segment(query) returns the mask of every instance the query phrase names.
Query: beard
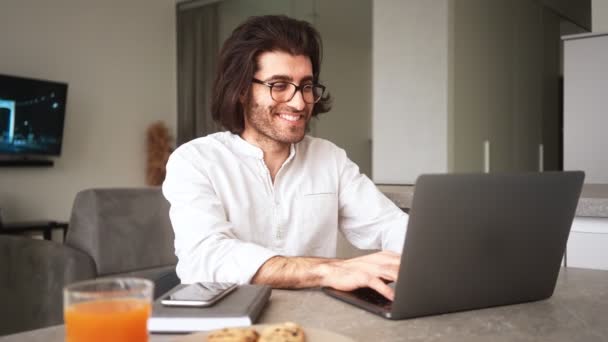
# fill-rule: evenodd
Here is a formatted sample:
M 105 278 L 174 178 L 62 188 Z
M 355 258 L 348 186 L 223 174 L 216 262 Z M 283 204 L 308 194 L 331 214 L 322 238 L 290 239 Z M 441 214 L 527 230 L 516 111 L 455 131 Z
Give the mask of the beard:
M 310 113 L 307 113 L 307 109 L 300 111 L 294 109 L 284 104 L 264 107 L 258 103 L 251 101 L 246 111 L 246 129 L 255 133 L 256 139 L 264 142 L 268 142 L 284 144 L 292 144 L 300 142 L 305 136 L 310 118 Z M 296 115 L 300 115 L 302 120 L 306 121 L 304 125 L 291 125 L 277 115 L 278 112 Z

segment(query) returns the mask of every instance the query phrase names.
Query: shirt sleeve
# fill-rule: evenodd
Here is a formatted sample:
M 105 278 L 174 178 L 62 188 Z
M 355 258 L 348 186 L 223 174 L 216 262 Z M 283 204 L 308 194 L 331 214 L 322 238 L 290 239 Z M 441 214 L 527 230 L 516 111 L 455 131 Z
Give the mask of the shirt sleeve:
M 347 240 L 355 246 L 361 249 L 375 249 L 390 250 L 398 253 L 402 252 L 409 216 L 378 190 L 375 184 L 366 176 L 360 173 L 357 165 L 347 158 L 346 153 L 340 149 L 337 160 L 340 177 L 339 206 L 340 228 Z
M 170 204 L 170 217 L 175 235 L 175 248 L 178 259 L 176 270 L 182 283 L 205 282 L 230 282 L 242 284 L 249 283 L 259 268 L 270 258 L 278 254 L 259 245 L 239 240 L 234 233 L 234 227 L 228 219 L 223 205 L 216 193 L 210 180 L 202 166 L 206 162 L 194 153 L 184 156 L 188 151 L 183 147 L 172 154 L 167 164 L 167 173 L 162 188 L 165 196 Z

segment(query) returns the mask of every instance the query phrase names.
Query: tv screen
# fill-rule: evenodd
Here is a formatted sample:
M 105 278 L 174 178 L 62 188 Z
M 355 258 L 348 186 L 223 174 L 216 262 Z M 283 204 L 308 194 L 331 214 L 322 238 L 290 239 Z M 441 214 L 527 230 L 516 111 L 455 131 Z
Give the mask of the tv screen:
M 29 155 L 47 155 L 58 156 L 61 152 L 68 84 L 4 75 L 0 75 L 0 155 L 24 156 Z

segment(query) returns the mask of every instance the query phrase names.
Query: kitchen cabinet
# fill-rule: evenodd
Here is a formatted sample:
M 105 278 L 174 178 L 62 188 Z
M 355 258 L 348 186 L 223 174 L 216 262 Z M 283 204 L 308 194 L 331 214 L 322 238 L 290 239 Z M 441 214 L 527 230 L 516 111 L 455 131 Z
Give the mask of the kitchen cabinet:
M 585 184 L 578 204 L 568 241 L 566 257 L 566 263 L 568 267 L 575 267 L 608 270 L 608 184 Z
M 497 171 L 534 171 L 560 168 L 553 159 L 549 167 L 544 164 L 544 155 L 556 156 L 559 146 L 554 141 L 557 134 L 546 134 L 545 129 L 560 130 L 557 87 L 548 88 L 547 79 L 556 84 L 559 80 L 559 43 L 559 18 L 539 1 L 527 0 L 440 0 L 399 2 L 381 1 L 374 2 L 373 115 L 372 175 L 375 183 L 394 184 L 412 184 L 421 173 Z M 544 144 L 549 137 L 552 143 Z M 546 44 L 549 39 L 555 44 Z
M 608 217 L 584 217 L 576 216 L 573 222 L 568 240 L 566 266 L 573 267 L 608 270 Z

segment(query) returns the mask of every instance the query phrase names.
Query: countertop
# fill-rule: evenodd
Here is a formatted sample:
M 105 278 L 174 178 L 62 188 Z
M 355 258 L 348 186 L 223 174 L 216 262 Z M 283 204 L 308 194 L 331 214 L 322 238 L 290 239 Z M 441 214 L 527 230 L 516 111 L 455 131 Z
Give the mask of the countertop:
M 608 217 L 608 184 L 585 184 L 577 207 L 576 216 L 593 217 Z
M 280 290 L 273 290 L 270 301 L 260 319 L 260 323 L 274 323 L 288 321 L 297 322 L 304 326 L 330 330 L 350 337 L 357 341 L 440 341 L 515 341 L 584 341 L 588 342 L 608 341 L 608 271 L 589 270 L 570 268 L 562 268 L 553 297 L 542 301 L 398 321 L 390 321 L 349 305 L 328 297 L 317 289 L 296 291 Z M 59 342 L 64 340 L 64 326 L 57 326 L 0 338 L 1 342 Z M 164 335 L 152 335 L 149 342 L 164 342 L 176 340 L 176 336 Z
M 585 184 L 582 191 L 576 211 L 576 216 L 583 217 L 604 217 L 608 218 L 608 184 Z M 378 188 L 390 199 L 400 207 L 405 208 L 411 207 L 415 187 L 411 185 L 378 185 Z

